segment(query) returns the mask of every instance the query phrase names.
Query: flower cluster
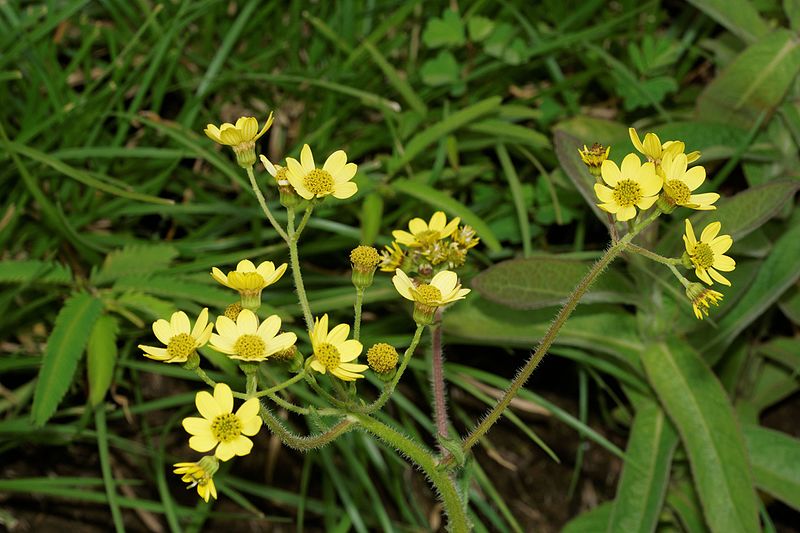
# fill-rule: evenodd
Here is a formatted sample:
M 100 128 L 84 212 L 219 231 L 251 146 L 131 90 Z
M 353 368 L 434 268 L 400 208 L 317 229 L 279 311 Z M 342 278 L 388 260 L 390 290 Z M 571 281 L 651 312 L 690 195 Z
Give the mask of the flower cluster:
M 590 172 L 599 179 L 594 188 L 601 209 L 611 214 L 620 222 L 640 221 L 644 218 L 642 212 L 655 208 L 655 214 L 670 213 L 679 207 L 702 211 L 714 210 L 719 194 L 711 192 L 696 193 L 706 180 L 706 169 L 700 165 L 689 166 L 700 158 L 700 151 L 685 153 L 685 143 L 677 140 L 662 142 L 655 133 L 647 133 L 642 141 L 635 129 L 629 128 L 629 135 L 634 148 L 648 159 L 644 163 L 636 153 L 629 153 L 623 158 L 620 166 L 607 158 L 610 150 L 597 145 L 579 152 Z M 708 315 L 709 305 L 717 305 L 724 297 L 721 293 L 706 289 L 696 283 L 691 283 L 674 269 L 674 265 L 682 265 L 693 270 L 698 279 L 711 286 L 714 282 L 730 286 L 730 281 L 720 273 L 734 271 L 735 261 L 725 254 L 734 242 L 729 235 L 720 235 L 721 224 L 715 221 L 704 228 L 698 241 L 695 235 L 691 222 L 686 218 L 684 235 L 685 251 L 680 259 L 660 258 L 661 262 L 671 266 L 686 290 L 696 316 L 700 319 Z

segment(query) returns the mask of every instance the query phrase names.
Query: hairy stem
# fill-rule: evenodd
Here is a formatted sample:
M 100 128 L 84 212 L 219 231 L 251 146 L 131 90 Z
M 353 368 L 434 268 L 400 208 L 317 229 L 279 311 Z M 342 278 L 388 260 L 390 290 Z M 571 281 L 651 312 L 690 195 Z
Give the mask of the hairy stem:
M 312 213 L 315 205 L 314 200 L 312 200 L 306 208 L 300 223 L 297 227 L 295 234 L 298 240 L 301 233 L 302 233 L 306 225 L 307 224 Z
M 360 330 L 362 313 L 362 309 L 364 293 L 364 289 L 359 287 L 360 288 L 356 288 L 356 298 L 354 308 L 355 309 L 354 316 L 353 338 L 358 341 L 360 337 Z
M 265 215 L 278 234 L 288 243 L 289 237 L 274 217 L 270 210 L 258 185 L 252 167 L 248 167 L 246 170 L 254 193 Z
M 435 313 L 434 321 L 430 328 L 432 347 L 432 372 L 431 379 L 433 411 L 437 434 L 438 438 L 448 438 L 448 417 L 443 366 L 444 358 L 442 347 L 442 309 L 440 308 Z
M 284 423 L 278 418 L 262 403 L 260 406 L 260 415 L 271 432 L 278 436 L 281 441 L 286 445 L 294 449 L 301 451 L 305 451 L 320 447 L 334 440 L 338 437 L 354 427 L 355 421 L 345 417 L 328 430 L 323 432 L 307 436 L 301 436 L 295 434 L 285 427 Z
M 305 377 L 305 369 L 301 370 L 301 371 L 291 378 L 270 388 L 261 391 L 255 394 L 255 397 L 267 396 L 283 389 L 299 381 Z
M 682 264 L 681 259 L 669 258 L 665 257 L 634 244 L 632 243 L 627 245 L 627 250 L 634 252 L 656 262 L 669 266 Z
M 353 416 L 365 430 L 379 438 L 407 457 L 423 470 L 435 488 L 443 504 L 448 521 L 448 530 L 459 533 L 470 531 L 470 523 L 467 516 L 465 502 L 454 480 L 445 472 L 438 469 L 433 454 L 403 434 L 371 417 L 363 414 L 354 414 Z
M 307 330 L 310 331 L 313 325 L 313 318 L 304 285 L 300 269 L 297 242 L 298 234 L 295 230 L 294 225 L 294 218 L 295 214 L 293 208 L 287 208 L 288 216 L 288 229 L 289 235 L 287 241 L 289 247 L 290 257 L 290 261 L 294 282 L 300 304 L 302 309 Z

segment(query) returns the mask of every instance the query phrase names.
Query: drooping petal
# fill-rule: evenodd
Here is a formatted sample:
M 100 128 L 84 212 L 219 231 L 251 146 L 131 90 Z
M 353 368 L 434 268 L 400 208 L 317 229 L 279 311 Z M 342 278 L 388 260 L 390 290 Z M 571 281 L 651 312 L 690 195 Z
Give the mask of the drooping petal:
M 344 363 L 340 365 L 341 369 L 346 371 L 355 373 L 358 372 L 364 372 L 369 368 L 368 365 L 360 364 L 348 363 Z
M 641 153 L 645 153 L 645 149 L 635 129 L 631 127 L 629 130 L 629 136 L 632 143 L 636 150 Z
M 346 363 L 354 360 L 363 352 L 363 345 L 358 340 L 350 339 L 337 344 L 337 348 L 339 351 L 341 362 Z
M 720 274 L 713 268 L 706 269 L 712 278 L 719 283 L 728 286 L 732 286 L 729 280 Z
M 277 173 L 277 170 L 273 163 L 270 161 L 262 154 L 259 157 L 261 161 L 265 168 L 272 177 L 276 177 Z
M 213 267 L 211 274 L 213 279 L 222 284 L 229 287 L 227 277 L 218 267 Z
M 146 356 L 154 356 L 155 358 L 162 359 L 168 358 L 167 355 L 167 350 L 164 348 L 153 347 L 145 345 L 138 345 L 138 348 L 142 350 Z
M 221 413 L 231 413 L 233 409 L 233 398 L 231 389 L 226 383 L 218 383 L 214 389 L 214 400 L 219 407 Z

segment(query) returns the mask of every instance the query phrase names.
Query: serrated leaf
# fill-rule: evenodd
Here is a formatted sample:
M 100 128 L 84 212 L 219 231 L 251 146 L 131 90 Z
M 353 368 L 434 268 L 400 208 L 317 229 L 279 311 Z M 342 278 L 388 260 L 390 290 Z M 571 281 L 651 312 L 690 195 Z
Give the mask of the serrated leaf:
M 770 115 L 781 102 L 790 86 L 800 71 L 800 44 L 793 33 L 784 29 L 777 29 L 746 49 L 719 75 L 704 89 L 697 101 L 697 112 L 700 119 L 728 124 L 748 130 L 757 122 L 763 113 Z
M 746 41 L 751 42 L 768 33 L 769 27 L 765 21 L 761 18 L 751 1 L 747 0 L 689 0 L 689 2 L 722 25 L 730 31 Z
M 757 426 L 747 425 L 742 428 L 749 453 L 756 484 L 760 489 L 779 499 L 796 510 L 800 511 L 800 441 L 784 433 Z
M 617 93 L 623 98 L 623 103 L 626 110 L 631 111 L 641 107 L 649 107 L 664 100 L 667 94 L 674 92 L 678 89 L 678 84 L 674 79 L 668 76 L 659 76 L 643 80 L 636 80 L 636 83 L 632 83 L 630 77 L 615 70 L 611 74 L 615 81 Z
M 482 272 L 472 280 L 472 286 L 486 299 L 517 309 L 534 309 L 562 304 L 592 266 L 592 262 L 555 256 L 537 256 L 528 258 L 515 259 L 499 263 Z M 638 299 L 628 278 L 613 270 L 609 270 L 599 277 L 590 290 L 582 299 L 583 303 L 613 302 L 620 303 L 631 303 Z
M 102 402 L 111 383 L 118 355 L 118 349 L 116 344 L 119 325 L 115 317 L 108 315 L 102 315 L 96 321 L 89 338 L 87 349 L 87 375 L 89 387 L 89 403 L 94 407 Z
M 146 276 L 166 269 L 172 261 L 178 255 L 178 251 L 173 246 L 161 244 L 153 245 L 131 245 L 119 250 L 111 252 L 106 258 L 100 270 L 92 276 L 92 282 L 99 285 L 111 282 L 125 277 L 140 276 Z
M 20 261 L 0 261 L 0 283 L 10 283 L 35 282 L 38 284 L 62 284 L 64 285 L 72 283 L 72 275 L 71 270 L 67 266 L 55 261 L 25 260 Z
M 459 46 L 463 45 L 465 41 L 464 25 L 458 13 L 449 9 L 444 11 L 441 18 L 434 17 L 428 21 L 423 32 L 422 39 L 425 45 L 431 48 Z
M 625 462 L 608 524 L 607 532 L 611 533 L 624 531 L 630 533 L 655 531 L 664 500 L 669 479 L 673 453 L 678 443 L 678 436 L 673 426 L 658 404 L 648 400 L 644 400 L 637 410 L 626 450 L 626 457 L 631 463 Z M 640 465 L 642 469 L 634 468 L 632 464 Z
M 459 65 L 452 53 L 447 50 L 442 50 L 435 58 L 425 61 L 420 69 L 420 75 L 425 85 L 434 86 L 450 85 L 459 82 Z
M 712 371 L 684 341 L 673 340 L 647 346 L 640 354 L 647 376 L 661 403 L 676 427 L 686 450 L 695 484 L 708 524 L 712 531 L 723 533 L 748 533 L 759 530 L 758 508 L 743 438 L 737 424 L 733 408 L 723 388 Z
M 58 313 L 53 330 L 48 339 L 35 391 L 31 412 L 34 423 L 39 426 L 44 425 L 54 412 L 71 384 L 78 362 L 83 354 L 93 327 L 102 312 L 102 302 L 89 294 L 80 292 L 73 294 Z

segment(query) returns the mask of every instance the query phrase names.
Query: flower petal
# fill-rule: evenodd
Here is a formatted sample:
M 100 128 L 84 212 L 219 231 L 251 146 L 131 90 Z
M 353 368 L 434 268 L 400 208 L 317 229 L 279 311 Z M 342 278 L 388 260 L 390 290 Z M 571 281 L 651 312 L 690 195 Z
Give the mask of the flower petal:
M 633 206 L 628 206 L 626 207 L 621 207 L 619 211 L 615 214 L 618 221 L 626 221 L 631 219 L 636 216 L 636 208 Z
M 235 322 L 229 318 L 223 315 L 219 315 L 216 320 L 216 329 L 220 336 L 225 338 L 232 342 L 234 342 L 239 336 L 239 332 Z
M 444 295 L 451 293 L 458 283 L 458 276 L 454 271 L 444 270 L 435 275 L 431 280 L 430 285 L 435 287 Z
M 607 203 L 611 203 L 614 201 L 613 196 L 613 190 L 602 184 L 598 183 L 594 185 L 594 190 L 597 197 L 601 202 Z
M 352 339 L 343 342 L 337 345 L 340 355 L 340 362 L 346 363 L 354 360 L 363 352 L 363 345 L 359 341 Z
M 713 283 L 711 279 L 708 274 L 707 270 L 696 267 L 695 269 L 695 273 L 698 278 L 704 282 L 709 285 L 712 285 Z
M 202 435 L 192 436 L 189 440 L 189 444 L 190 448 L 201 453 L 208 452 L 218 444 L 218 442 L 214 437 L 210 435 Z
M 183 428 L 191 435 L 206 435 L 211 436 L 211 422 L 205 418 L 193 417 L 188 417 L 183 419 L 182 424 Z
M 236 324 L 239 334 L 256 334 L 259 326 L 257 317 L 250 309 L 242 309 L 237 318 Z
M 273 163 L 270 161 L 262 154 L 259 157 L 261 161 L 265 168 L 272 177 L 275 177 L 277 174 L 277 170 Z
M 621 174 L 619 167 L 612 161 L 607 159 L 602 163 L 601 170 L 601 175 L 604 181 L 611 187 L 615 187 L 620 180 Z
M 644 147 L 635 129 L 631 127 L 629 130 L 629 136 L 632 143 L 636 150 L 641 153 L 645 153 Z
M 414 218 L 409 221 L 408 227 L 410 232 L 414 235 L 428 231 L 429 228 L 427 223 L 423 219 L 419 218 Z
M 174 335 L 183 334 L 189 334 L 191 330 L 190 323 L 188 317 L 185 312 L 181 311 L 172 314 L 171 320 L 170 322 L 172 329 Z
M 357 172 L 357 165 L 354 163 L 347 163 L 337 172 L 332 174 L 335 183 L 344 183 L 350 181 L 354 177 Z
M 267 344 L 278 332 L 281 326 L 281 319 L 276 315 L 271 315 L 261 323 L 257 330 L 257 335 L 261 337 Z
M 623 160 L 620 169 L 621 175 L 621 179 L 630 179 L 634 181 L 640 181 L 637 179 L 641 168 L 641 160 L 636 154 L 630 153 Z
M 708 272 L 713 279 L 719 283 L 728 286 L 732 286 L 729 280 L 720 274 L 713 268 L 708 268 Z
M 215 455 L 217 459 L 224 462 L 230 460 L 235 454 L 235 448 L 232 441 L 227 442 L 220 442 L 219 445 L 215 451 Z
M 342 150 L 337 150 L 330 155 L 326 160 L 323 166 L 323 169 L 329 172 L 333 176 L 343 169 L 343 168 L 347 162 L 347 158 L 346 153 Z
M 214 399 L 218 406 L 221 413 L 231 413 L 233 409 L 233 398 L 231 389 L 226 383 L 218 383 L 214 389 Z
M 436 211 L 432 216 L 429 222 L 428 226 L 428 230 L 439 231 L 443 230 L 446 224 L 446 217 L 445 213 L 441 211 Z
M 408 276 L 400 269 L 396 269 L 395 274 L 392 279 L 393 284 L 400 295 L 409 300 L 414 300 L 411 290 L 413 286 L 413 284 Z
M 723 255 L 719 255 L 714 258 L 713 268 L 725 272 L 729 272 L 734 270 L 736 266 L 735 260 L 729 256 Z
M 662 179 L 656 174 L 654 163 L 648 162 L 641 166 L 638 175 L 638 182 L 641 186 L 643 195 L 648 196 L 658 194 L 662 187 L 663 183 Z
M 208 323 L 208 308 L 203 308 L 199 315 L 197 320 L 191 332 L 191 336 L 196 340 L 199 338 L 205 329 Z
M 266 343 L 265 352 L 267 355 L 271 355 L 277 352 L 287 349 L 296 343 L 297 337 L 295 333 L 291 332 L 286 332 L 276 336 Z
M 345 182 L 335 183 L 332 194 L 333 197 L 339 199 L 346 199 L 351 197 L 356 194 L 358 188 L 355 182 L 346 181 Z
M 732 237 L 728 235 L 724 235 L 714 238 L 709 244 L 711 248 L 715 255 L 719 255 L 723 254 L 729 250 L 733 243 Z
M 249 419 L 243 420 L 242 434 L 250 436 L 254 436 L 260 431 L 262 424 L 262 420 L 258 415 Z
M 168 344 L 173 335 L 173 331 L 170 323 L 163 319 L 159 319 L 153 323 L 152 328 L 154 333 L 160 342 L 166 345 Z
M 706 172 L 704 167 L 700 166 L 695 166 L 684 173 L 680 181 L 683 181 L 691 191 L 696 190 L 702 184 L 706 177 Z M 682 158 L 686 158 L 685 154 L 681 154 Z
M 236 412 L 235 414 L 243 423 L 250 420 L 252 418 L 258 418 L 259 408 L 260 406 L 258 398 L 251 398 L 243 403 Z
M 697 242 L 693 228 L 691 223 L 689 219 L 685 219 L 685 238 L 686 248 L 689 253 L 692 253 Z
M 212 395 L 206 391 L 201 391 L 196 394 L 195 403 L 200 414 L 205 418 L 211 420 L 223 412 L 222 411 Z
M 721 228 L 721 222 L 716 221 L 706 226 L 706 227 L 702 232 L 700 237 L 700 241 L 706 243 L 710 243 L 718 234 Z
M 392 233 L 393 238 L 399 243 L 407 246 L 411 246 L 416 244 L 416 240 L 414 236 L 410 233 L 402 230 L 394 230 Z
M 327 336 L 327 342 L 336 346 L 346 340 L 349 334 L 350 330 L 350 326 L 347 324 L 339 324 L 330 330 Z
M 646 210 L 650 208 L 654 204 L 659 196 L 655 195 L 653 196 L 648 196 L 644 197 L 638 202 L 636 204 L 637 207 L 642 210 Z
M 308 144 L 304 144 L 304 145 L 301 151 L 301 156 L 300 161 L 302 166 L 306 173 L 311 171 L 315 169 L 315 164 L 312 152 Z

